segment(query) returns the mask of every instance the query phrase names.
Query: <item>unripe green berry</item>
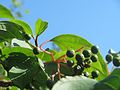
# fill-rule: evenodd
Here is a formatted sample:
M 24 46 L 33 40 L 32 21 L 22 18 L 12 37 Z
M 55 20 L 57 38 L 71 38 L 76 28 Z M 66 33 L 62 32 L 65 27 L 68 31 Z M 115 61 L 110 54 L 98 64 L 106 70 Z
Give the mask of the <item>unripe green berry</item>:
M 68 60 L 67 62 L 67 66 L 72 67 L 74 65 L 74 61 L 72 60 Z
M 113 60 L 113 56 L 111 54 L 107 54 L 105 58 L 108 63 L 109 63 Z
M 52 89 L 53 85 L 54 85 L 54 81 L 50 80 L 47 80 L 46 84 L 49 89 Z
M 68 58 L 69 57 L 72 58 L 74 56 L 75 52 L 74 50 L 67 50 L 66 54 Z
M 99 76 L 99 72 L 97 71 L 92 71 L 92 73 L 91 74 L 93 79 L 98 77 Z
M 92 55 L 90 59 L 93 61 L 91 62 L 97 62 L 98 58 L 98 56 L 96 55 Z
M 113 64 L 114 66 L 119 67 L 120 65 L 120 57 L 114 57 L 113 60 Z
M 85 58 L 87 58 L 91 56 L 91 51 L 89 50 L 85 50 L 81 53 L 83 54 Z
M 91 47 L 91 51 L 93 54 L 97 54 L 99 51 L 99 47 L 97 46 L 93 46 Z
M 36 46 L 33 50 L 33 53 L 36 55 L 40 54 L 39 53 L 39 51 L 37 47 Z

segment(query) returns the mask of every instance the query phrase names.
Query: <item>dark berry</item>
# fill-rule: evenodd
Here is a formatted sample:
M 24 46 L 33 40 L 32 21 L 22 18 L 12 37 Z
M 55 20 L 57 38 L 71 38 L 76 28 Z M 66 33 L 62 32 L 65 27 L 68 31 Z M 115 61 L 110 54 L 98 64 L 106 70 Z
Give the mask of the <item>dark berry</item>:
M 92 73 L 91 74 L 93 79 L 98 77 L 99 76 L 99 72 L 97 71 L 92 71 Z
M 97 62 L 98 58 L 98 56 L 96 55 L 92 55 L 90 59 L 93 61 L 91 62 Z
M 83 74 L 85 77 L 89 77 L 89 73 L 87 72 L 83 72 Z
M 67 63 L 68 66 L 71 67 L 74 65 L 74 61 L 70 60 L 68 60 Z
M 99 51 L 99 47 L 97 46 L 93 46 L 91 47 L 91 51 L 93 54 L 97 54 Z
M 51 49 L 47 48 L 46 47 L 45 51 L 49 51 Z
M 50 80 L 47 80 L 46 84 L 49 89 L 52 89 L 53 85 L 54 85 L 54 81 Z
M 113 56 L 111 54 L 107 54 L 105 58 L 107 62 L 108 63 L 109 63 L 113 60 Z
M 91 51 L 89 50 L 85 50 L 81 53 L 83 54 L 85 58 L 87 58 L 91 56 Z
M 37 47 L 36 46 L 33 50 L 33 53 L 36 55 L 40 54 L 39 53 L 39 51 Z
M 90 64 L 86 63 L 84 63 L 84 67 L 86 68 L 90 68 Z
M 69 57 L 72 58 L 74 56 L 75 52 L 74 50 L 67 50 L 66 54 L 68 58 Z
M 24 36 L 26 40 L 30 40 L 31 39 L 30 35 L 26 34 Z
M 113 60 L 113 65 L 117 67 L 119 67 L 120 65 L 120 58 L 118 57 L 114 57 Z
M 78 63 L 82 63 L 82 62 L 84 59 L 84 55 L 82 54 L 76 54 L 75 59 L 76 59 Z
M 82 67 L 78 65 L 77 65 L 73 68 L 74 70 L 74 74 L 77 75 L 81 75 L 84 70 L 84 67 Z

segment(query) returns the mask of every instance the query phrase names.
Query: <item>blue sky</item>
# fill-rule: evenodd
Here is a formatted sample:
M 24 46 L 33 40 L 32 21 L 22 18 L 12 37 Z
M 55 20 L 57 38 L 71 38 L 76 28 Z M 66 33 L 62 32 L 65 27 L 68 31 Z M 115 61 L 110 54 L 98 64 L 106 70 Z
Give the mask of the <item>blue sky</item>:
M 120 32 L 120 1 L 118 0 L 25 0 L 24 8 L 26 8 L 30 9 L 30 14 L 25 14 L 23 18 L 22 19 L 28 22 L 32 27 L 34 30 L 34 25 L 35 21 L 39 18 L 41 18 L 44 20 L 48 21 L 49 25 L 48 29 L 39 37 L 40 42 L 51 39 L 52 38 L 55 36 L 60 35 L 58 34 L 70 33 L 79 35 L 85 38 L 94 44 L 99 46 L 103 56 L 105 56 L 106 55 L 109 48 L 113 48 L 114 50 L 119 51 L 120 49 L 120 44 L 119 40 Z M 8 6 L 10 5 L 10 0 L 1 0 L 0 2 L 5 5 Z

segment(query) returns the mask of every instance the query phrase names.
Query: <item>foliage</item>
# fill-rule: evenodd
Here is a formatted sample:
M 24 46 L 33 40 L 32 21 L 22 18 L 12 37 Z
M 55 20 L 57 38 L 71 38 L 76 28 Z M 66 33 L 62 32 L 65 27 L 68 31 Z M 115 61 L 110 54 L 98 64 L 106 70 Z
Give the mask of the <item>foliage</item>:
M 46 41 L 39 45 L 38 42 L 38 37 L 45 31 L 48 26 L 47 22 L 40 19 L 40 18 L 36 21 L 35 26 L 35 30 L 36 34 L 34 35 L 32 30 L 30 26 L 25 22 L 24 21 L 15 19 L 12 14 L 7 8 L 2 5 L 0 5 L 0 18 L 8 18 L 8 20 L 6 21 L 0 21 L 0 85 L 2 89 L 5 87 L 10 89 L 11 90 L 28 90 L 26 89 L 33 90 L 63 90 L 61 89 L 70 90 L 119 90 L 120 88 L 119 82 L 120 80 L 120 70 L 119 68 L 114 69 L 111 73 L 108 70 L 108 66 L 104 60 L 98 48 L 85 39 L 79 36 L 71 34 L 63 34 Z M 109 51 L 109 57 L 107 54 L 107 62 L 109 63 L 113 61 L 113 65 L 117 66 L 118 67 L 120 66 L 120 53 L 113 52 Z M 52 42 L 58 46 L 60 50 L 45 49 L 41 48 L 48 42 Z M 34 40 L 35 44 L 30 43 L 30 40 Z

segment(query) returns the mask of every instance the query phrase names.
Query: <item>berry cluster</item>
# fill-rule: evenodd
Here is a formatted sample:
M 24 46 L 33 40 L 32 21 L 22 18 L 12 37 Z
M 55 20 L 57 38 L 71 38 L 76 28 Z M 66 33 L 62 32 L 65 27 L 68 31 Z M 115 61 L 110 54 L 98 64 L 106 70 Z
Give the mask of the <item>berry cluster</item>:
M 76 52 L 73 50 L 67 50 L 66 55 L 67 57 L 72 58 L 74 57 L 76 61 L 75 62 L 72 60 L 67 60 L 67 64 L 68 66 L 73 68 L 74 74 L 75 75 L 83 75 L 87 77 L 89 77 L 90 76 L 88 72 L 85 72 L 86 67 L 87 68 L 90 68 L 91 63 L 93 62 L 94 63 L 98 61 L 98 57 L 97 54 L 99 51 L 98 47 L 96 46 L 92 46 L 90 50 L 86 50 L 86 49 L 81 52 Z M 97 78 L 98 76 L 98 71 L 92 71 L 91 74 L 92 78 Z
M 120 65 L 120 57 L 119 53 L 115 53 L 117 54 L 113 53 L 115 54 L 110 53 L 108 54 L 107 54 L 105 58 L 108 64 L 111 62 L 113 62 L 113 65 L 117 67 L 119 67 Z

